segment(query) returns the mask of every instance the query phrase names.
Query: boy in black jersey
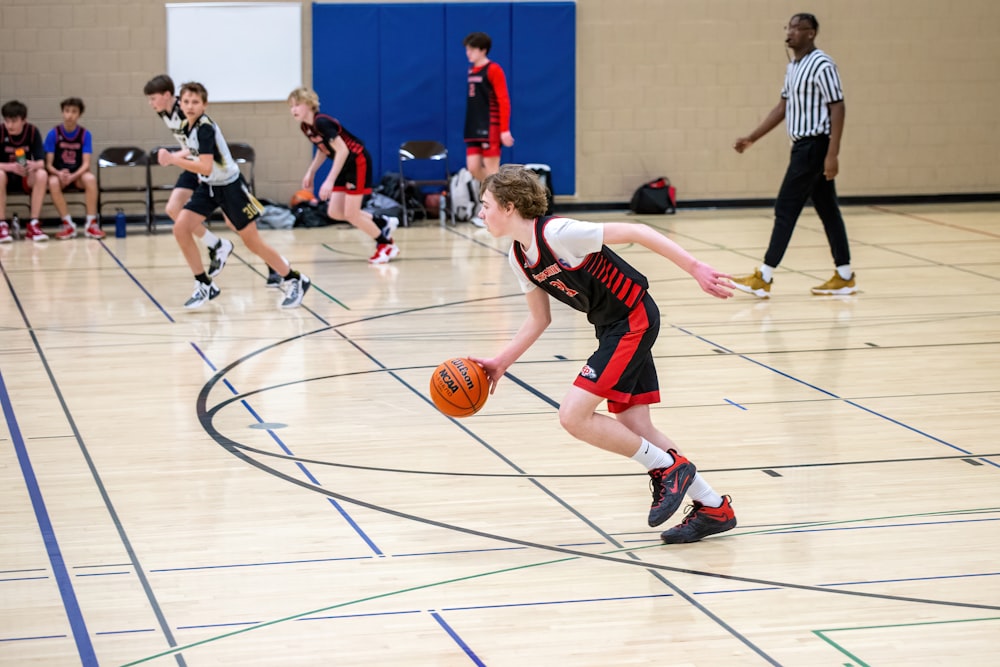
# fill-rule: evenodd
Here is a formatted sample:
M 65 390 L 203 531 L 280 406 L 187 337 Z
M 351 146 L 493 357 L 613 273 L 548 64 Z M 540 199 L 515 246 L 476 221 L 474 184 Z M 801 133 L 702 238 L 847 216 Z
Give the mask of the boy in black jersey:
M 47 241 L 48 237 L 42 230 L 38 219 L 43 203 L 48 180 L 44 162 L 45 156 L 42 138 L 36 126 L 27 122 L 27 105 L 13 99 L 2 106 L 3 123 L 0 127 L 0 243 L 10 243 L 13 239 L 6 217 L 6 195 L 10 193 L 30 194 L 30 219 L 25 231 L 25 238 L 37 242 Z
M 320 199 L 328 202 L 327 214 L 331 219 L 345 220 L 374 240 L 376 244 L 375 253 L 367 260 L 372 264 L 385 264 L 399 255 L 399 249 L 391 237 L 398 224 L 398 219 L 391 216 L 375 216 L 362 209 L 363 198 L 372 191 L 372 159 L 362 141 L 347 131 L 335 118 L 319 112 L 319 96 L 309 88 L 301 87 L 292 91 L 287 99 L 292 117 L 299 122 L 302 132 L 316 146 L 316 151 L 302 182 L 302 189 L 313 191 L 315 173 L 326 159 L 331 159 L 333 164 L 318 193 Z
M 647 468 L 653 492 L 648 522 L 651 527 L 664 523 L 679 507 L 686 492 L 692 497 L 693 508 L 683 522 L 660 535 L 665 543 L 691 542 L 735 527 L 737 521 L 728 497 L 719 496 L 697 472 L 694 464 L 676 451 L 674 443 L 652 424 L 649 405 L 660 401 L 658 381 L 651 350 L 659 329 L 659 313 L 644 276 L 604 244 L 637 243 L 666 258 L 690 274 L 707 294 L 724 299 L 732 296 L 728 276 L 699 261 L 674 242 L 646 225 L 633 223 L 590 223 L 558 217 L 543 217 L 548 205 L 546 192 L 534 172 L 512 163 L 486 178 L 481 186 L 482 218 L 492 236 L 513 238 L 509 261 L 525 293 L 530 314 L 511 341 L 492 359 L 473 359 L 484 367 L 493 391 L 508 368 L 538 339 L 550 323 L 550 296 L 585 314 L 596 329 L 599 346 L 580 372 L 559 408 L 560 423 L 571 435 L 587 443 L 635 460 Z M 615 418 L 595 412 L 604 399 Z

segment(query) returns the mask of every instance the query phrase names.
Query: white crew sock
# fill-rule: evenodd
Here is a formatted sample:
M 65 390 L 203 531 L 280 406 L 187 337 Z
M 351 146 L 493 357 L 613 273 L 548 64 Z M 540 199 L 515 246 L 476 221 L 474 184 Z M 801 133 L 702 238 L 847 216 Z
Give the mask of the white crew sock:
M 206 229 L 205 234 L 201 238 L 202 243 L 209 248 L 214 248 L 219 242 L 219 238 L 210 231 Z
M 761 273 L 763 280 L 768 283 L 771 283 L 773 278 L 773 273 L 776 267 L 771 267 L 767 265 L 762 263 L 759 269 Z
M 847 281 L 853 276 L 853 272 L 850 264 L 844 264 L 846 265 L 837 266 L 836 270 L 838 274 L 843 280 Z
M 672 455 L 657 447 L 645 439 L 643 439 L 637 451 L 631 458 L 641 464 L 645 466 L 647 470 L 651 470 L 659 468 L 667 468 L 674 464 L 674 459 Z
M 703 505 L 716 508 L 721 506 L 723 501 L 722 497 L 716 492 L 712 488 L 699 473 L 696 473 L 693 481 L 689 487 L 687 492 L 691 499 L 699 502 Z

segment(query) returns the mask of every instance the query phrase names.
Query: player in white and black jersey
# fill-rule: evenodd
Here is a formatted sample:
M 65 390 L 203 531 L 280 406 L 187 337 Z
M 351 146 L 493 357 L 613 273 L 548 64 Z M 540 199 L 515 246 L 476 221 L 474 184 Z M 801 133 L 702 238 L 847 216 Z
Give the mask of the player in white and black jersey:
M 185 148 L 185 135 L 182 127 L 185 119 L 179 100 L 175 95 L 175 84 L 171 77 L 162 73 L 150 79 L 144 86 L 144 92 L 150 105 L 171 132 L 180 149 Z M 203 226 L 200 230 L 194 230 L 195 236 L 207 247 L 209 258 L 208 275 L 213 278 L 221 272 L 233 248 L 232 242 L 216 235 Z M 176 222 L 177 217 L 191 197 L 198 184 L 197 175 L 190 171 L 182 170 L 171 192 L 165 207 L 165 211 L 172 221 Z M 280 277 L 270 269 L 267 283 L 269 287 L 278 287 L 281 281 Z M 227 217 L 226 225 L 236 231 Z
M 509 367 L 538 339 L 551 322 L 550 296 L 585 314 L 595 328 L 598 346 L 581 370 L 559 406 L 559 422 L 570 435 L 589 444 L 636 461 L 649 472 L 653 495 L 648 517 L 649 526 L 659 526 L 677 510 L 687 493 L 694 505 L 684 522 L 660 534 L 665 543 L 691 542 L 736 527 L 736 518 L 729 499 L 715 492 L 665 434 L 651 422 L 650 405 L 661 400 L 652 349 L 659 331 L 659 311 L 648 291 L 647 278 L 606 246 L 610 244 L 638 244 L 658 254 L 690 274 L 707 294 L 724 299 L 732 295 L 728 276 L 697 260 L 676 243 L 646 225 L 627 222 L 601 224 L 547 216 L 548 194 L 535 173 L 519 165 L 507 164 L 486 178 L 481 187 L 481 216 L 491 236 L 512 238 L 509 260 L 525 294 L 529 313 L 513 339 L 494 358 L 473 358 L 485 369 L 493 392 Z M 606 400 L 611 417 L 595 411 Z
M 282 277 L 285 294 L 280 304 L 284 308 L 298 307 L 310 285 L 310 278 L 292 269 L 289 263 L 259 235 L 256 222 L 264 208 L 250 192 L 232 156 L 220 128 L 205 113 L 208 97 L 207 91 L 201 83 L 189 82 L 181 87 L 180 102 L 185 118 L 182 128 L 185 146 L 178 152 L 160 151 L 157 156 L 159 164 L 176 166 L 196 175 L 198 184 L 191 197 L 174 221 L 173 233 L 195 277 L 195 289 L 185 308 L 196 308 L 219 295 L 220 290 L 205 270 L 195 239 L 198 230 L 203 229 L 203 223 L 216 209 L 221 208 L 247 248 L 263 260 Z
M 735 279 L 734 286 L 740 290 L 765 299 L 770 293 L 774 271 L 782 260 L 803 207 L 810 197 L 824 227 L 836 269 L 832 278 L 811 290 L 816 295 L 844 295 L 856 293 L 856 286 L 846 229 L 838 204 L 834 180 L 839 171 L 839 153 L 845 115 L 845 102 L 838 71 L 834 61 L 814 44 L 819 22 L 813 14 L 801 13 L 792 16 L 786 28 L 786 45 L 792 52 L 792 61 L 788 64 L 780 101 L 753 132 L 736 140 L 733 148 L 740 154 L 784 120 L 792 143 L 790 161 L 775 203 L 775 218 L 769 245 L 762 264 L 751 275 Z

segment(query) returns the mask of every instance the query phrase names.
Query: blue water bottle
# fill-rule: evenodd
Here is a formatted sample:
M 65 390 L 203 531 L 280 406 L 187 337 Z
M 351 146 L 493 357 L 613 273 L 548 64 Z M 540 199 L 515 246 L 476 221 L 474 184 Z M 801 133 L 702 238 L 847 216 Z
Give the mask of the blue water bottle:
M 116 238 L 122 238 L 126 237 L 126 216 L 122 208 L 117 209 L 115 224 L 115 234 Z

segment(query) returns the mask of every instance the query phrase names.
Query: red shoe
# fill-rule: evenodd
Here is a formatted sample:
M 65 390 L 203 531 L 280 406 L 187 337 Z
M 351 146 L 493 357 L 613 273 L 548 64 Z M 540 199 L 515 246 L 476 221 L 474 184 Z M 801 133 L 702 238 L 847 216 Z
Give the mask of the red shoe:
M 679 524 L 661 534 L 661 540 L 667 544 L 689 543 L 698 541 L 705 537 L 730 530 L 738 524 L 729 496 L 724 496 L 722 505 L 717 508 L 709 507 L 697 501 L 693 501 L 693 505 L 683 521 Z
M 0 244 L 11 243 L 13 239 L 11 235 L 8 223 L 5 221 L 0 221 Z
M 77 234 L 77 228 L 75 224 L 64 221 L 59 231 L 55 236 L 58 240 L 65 240 L 74 238 Z
M 26 239 L 37 242 L 43 242 L 49 239 L 48 235 L 41 230 L 40 223 L 36 220 L 29 222 L 26 228 Z
M 674 463 L 668 468 L 661 468 L 649 470 L 652 499 L 648 519 L 648 523 L 650 527 L 658 526 L 664 522 L 679 509 L 688 488 L 693 481 L 697 466 L 671 448 L 668 452 L 674 457 Z
M 399 250 L 398 246 L 391 244 L 378 244 L 375 253 L 367 260 L 372 264 L 383 264 L 388 262 L 398 256 Z
M 85 232 L 86 238 L 101 239 L 105 238 L 106 234 L 102 230 L 97 220 L 92 220 L 86 227 Z

